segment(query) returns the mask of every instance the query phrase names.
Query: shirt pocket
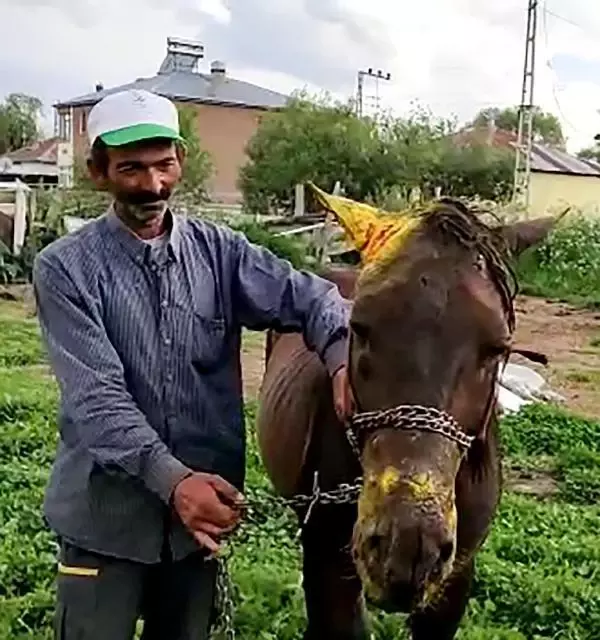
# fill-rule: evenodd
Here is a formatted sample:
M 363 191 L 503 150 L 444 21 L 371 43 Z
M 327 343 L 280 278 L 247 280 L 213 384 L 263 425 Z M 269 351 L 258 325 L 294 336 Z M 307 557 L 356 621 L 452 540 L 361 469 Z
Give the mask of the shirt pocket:
M 193 367 L 200 373 L 210 373 L 216 370 L 224 362 L 227 345 L 227 338 L 226 323 L 224 319 L 219 317 L 206 317 L 196 312 L 191 312 L 190 325 L 191 335 L 190 339 L 191 349 L 191 359 Z

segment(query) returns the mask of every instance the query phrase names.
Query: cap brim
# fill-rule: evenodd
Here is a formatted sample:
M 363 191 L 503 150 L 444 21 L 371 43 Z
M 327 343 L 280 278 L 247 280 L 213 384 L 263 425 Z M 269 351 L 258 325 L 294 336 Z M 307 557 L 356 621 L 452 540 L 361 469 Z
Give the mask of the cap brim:
M 98 137 L 108 146 L 121 146 L 137 142 L 156 138 L 169 139 L 176 141 L 184 141 L 179 133 L 171 128 L 154 124 L 138 124 L 102 134 Z

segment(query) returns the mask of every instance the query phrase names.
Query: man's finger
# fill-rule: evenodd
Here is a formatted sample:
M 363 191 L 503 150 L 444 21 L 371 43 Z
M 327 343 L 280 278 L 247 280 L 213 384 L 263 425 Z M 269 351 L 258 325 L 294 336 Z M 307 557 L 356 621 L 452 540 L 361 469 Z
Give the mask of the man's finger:
M 193 533 L 195 539 L 202 547 L 207 548 L 210 552 L 215 554 L 219 552 L 220 548 L 219 544 L 212 538 L 208 534 L 201 531 L 194 530 Z
M 213 523 L 202 520 L 192 522 L 193 530 L 203 532 L 213 537 L 218 537 L 232 532 L 237 526 L 237 522 L 225 527 L 218 526 Z
M 244 497 L 235 487 L 218 475 L 212 475 L 207 478 L 208 483 L 214 488 L 216 492 L 225 497 L 227 501 L 236 505 L 241 505 L 244 501 Z

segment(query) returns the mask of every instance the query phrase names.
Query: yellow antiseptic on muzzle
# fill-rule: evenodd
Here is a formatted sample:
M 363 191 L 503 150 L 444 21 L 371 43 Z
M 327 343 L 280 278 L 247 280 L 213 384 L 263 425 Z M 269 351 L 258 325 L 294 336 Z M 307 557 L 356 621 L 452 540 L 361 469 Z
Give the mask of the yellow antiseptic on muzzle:
M 418 227 L 422 218 L 414 213 L 407 212 L 387 213 L 365 203 L 360 203 L 345 197 L 331 195 L 325 192 L 312 183 L 307 184 L 315 195 L 320 204 L 326 209 L 334 214 L 344 229 L 349 239 L 360 254 L 363 266 L 367 266 L 385 263 L 396 255 L 412 231 Z

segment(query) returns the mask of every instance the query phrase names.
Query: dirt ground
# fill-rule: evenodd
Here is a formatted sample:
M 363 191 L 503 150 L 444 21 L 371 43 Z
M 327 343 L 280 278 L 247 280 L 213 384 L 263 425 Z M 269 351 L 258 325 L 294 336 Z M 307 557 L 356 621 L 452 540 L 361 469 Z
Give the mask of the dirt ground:
M 517 300 L 517 326 L 515 342 L 519 347 L 540 352 L 548 356 L 549 364 L 545 366 L 534 364 L 517 355 L 510 360 L 534 368 L 548 381 L 552 389 L 567 399 L 566 406 L 577 413 L 591 417 L 600 418 L 600 311 L 578 309 L 565 303 L 551 302 L 538 298 L 520 296 Z M 242 358 L 245 394 L 248 399 L 257 397 L 262 378 L 264 363 L 264 333 L 246 332 L 243 341 Z M 25 317 L 34 315 L 31 293 L 28 287 L 8 288 L 0 286 L 0 296 L 3 316 Z
M 540 352 L 548 357 L 549 364 L 545 366 L 532 363 L 517 355 L 511 358 L 512 362 L 526 365 L 538 371 L 548 382 L 553 390 L 566 398 L 568 408 L 583 415 L 600 418 L 600 312 L 582 310 L 563 303 L 549 302 L 542 299 L 520 296 L 517 301 L 517 327 L 515 342 L 519 347 Z M 262 334 L 247 333 L 244 338 L 244 345 L 242 357 L 245 392 L 248 398 L 256 397 L 261 383 L 264 361 L 264 338 Z

